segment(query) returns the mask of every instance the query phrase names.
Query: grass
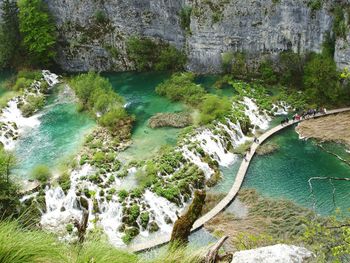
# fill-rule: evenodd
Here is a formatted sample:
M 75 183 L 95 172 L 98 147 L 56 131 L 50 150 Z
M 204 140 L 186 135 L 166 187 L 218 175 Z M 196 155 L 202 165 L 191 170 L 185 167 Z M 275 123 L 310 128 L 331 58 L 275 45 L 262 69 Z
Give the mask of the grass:
M 21 228 L 17 222 L 13 221 L 0 221 L 0 262 L 3 263 L 103 263 L 107 262 L 114 263 L 183 263 L 197 263 L 201 262 L 201 258 L 205 253 L 205 249 L 191 249 L 180 247 L 176 249 L 168 249 L 162 252 L 154 258 L 150 259 L 145 259 L 131 253 L 115 248 L 105 240 L 100 238 L 95 238 L 94 234 L 88 235 L 87 240 L 81 245 L 61 243 L 52 235 L 40 230 L 28 230 Z
M 18 226 L 15 222 L 0 222 L 0 262 L 5 263 L 15 263 L 58 262 L 68 262 L 66 256 L 68 253 L 67 247 L 60 243 L 58 243 L 54 237 L 38 231 L 28 231 L 20 230 Z
M 7 106 L 7 103 L 13 98 L 21 94 L 19 93 L 21 92 L 15 91 L 6 91 L 2 96 L 1 94 L 0 103 L 0 109 L 1 109 Z

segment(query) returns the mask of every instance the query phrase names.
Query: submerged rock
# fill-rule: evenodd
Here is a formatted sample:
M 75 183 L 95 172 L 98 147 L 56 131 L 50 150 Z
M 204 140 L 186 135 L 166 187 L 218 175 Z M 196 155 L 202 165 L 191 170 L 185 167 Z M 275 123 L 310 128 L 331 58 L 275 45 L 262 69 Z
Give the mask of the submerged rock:
M 278 150 L 279 146 L 277 144 L 269 142 L 269 143 L 264 144 L 259 147 L 256 151 L 257 154 L 261 156 L 261 155 L 265 155 L 270 154 Z
M 233 259 L 231 263 L 275 263 L 283 262 L 284 263 L 300 263 L 305 262 L 312 257 L 313 257 L 313 253 L 303 247 L 299 247 L 290 245 L 281 244 L 277 244 L 277 245 L 248 250 L 236 252 L 233 256 Z
M 192 119 L 189 113 L 159 113 L 149 119 L 149 126 L 152 128 L 168 127 L 181 128 L 188 126 L 192 124 Z

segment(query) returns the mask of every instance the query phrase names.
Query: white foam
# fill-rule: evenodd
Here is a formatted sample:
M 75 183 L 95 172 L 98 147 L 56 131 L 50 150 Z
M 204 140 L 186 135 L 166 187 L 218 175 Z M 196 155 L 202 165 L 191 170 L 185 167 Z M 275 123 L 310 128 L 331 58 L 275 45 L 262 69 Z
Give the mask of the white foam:
M 269 127 L 269 123 L 271 119 L 264 111 L 260 111 L 256 103 L 251 99 L 247 97 L 244 97 L 244 99 L 242 103 L 246 106 L 245 111 L 245 116 L 246 114 L 249 118 L 252 125 L 259 127 L 259 128 L 264 130 L 268 128 Z

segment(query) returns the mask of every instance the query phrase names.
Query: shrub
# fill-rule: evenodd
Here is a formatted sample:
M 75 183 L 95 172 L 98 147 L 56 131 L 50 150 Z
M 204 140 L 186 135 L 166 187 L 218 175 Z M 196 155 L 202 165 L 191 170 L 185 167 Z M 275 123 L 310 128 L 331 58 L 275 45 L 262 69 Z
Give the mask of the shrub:
M 162 83 L 156 87 L 156 91 L 159 95 L 164 96 L 173 101 L 181 101 L 191 105 L 195 106 L 199 104 L 202 98 L 206 91 L 201 86 L 194 83 L 194 77 L 195 77 L 193 73 L 176 73 L 171 76 L 171 78 Z
M 33 170 L 31 176 L 32 178 L 37 180 L 42 183 L 46 183 L 50 179 L 52 174 L 51 173 L 50 169 L 45 165 L 37 165 Z
M 181 9 L 180 14 L 180 18 L 181 28 L 187 32 L 188 33 L 190 33 L 191 15 L 192 13 L 192 7 L 188 6 L 185 6 Z
M 99 23 L 103 23 L 107 21 L 108 21 L 105 13 L 101 10 L 97 10 L 94 15 L 95 20 Z
M 88 73 L 79 75 L 71 80 L 71 85 L 80 101 L 81 105 L 84 110 L 88 110 L 94 113 L 95 116 L 99 116 L 98 119 L 101 125 L 106 127 L 113 131 L 118 130 L 119 126 L 118 125 L 121 120 L 129 118 L 127 113 L 124 108 L 124 99 L 114 92 L 110 83 L 107 79 L 102 77 L 98 74 L 93 72 Z
M 58 179 L 58 182 L 64 192 L 67 192 L 70 188 L 71 186 L 70 175 L 66 170 L 65 173 L 64 171 Z
M 275 73 L 272 65 L 272 61 L 268 60 L 266 60 L 261 63 L 259 68 L 259 72 L 263 81 L 267 84 L 275 84 L 277 81 L 277 77 Z
M 18 77 L 14 86 L 13 87 L 14 90 L 17 91 L 24 90 L 24 89 L 29 87 L 32 83 L 32 80 L 24 78 L 25 77 Z
M 42 95 L 39 96 L 35 95 L 29 95 L 26 99 L 26 103 L 24 103 L 21 107 L 20 105 L 20 109 L 22 112 L 23 116 L 28 117 L 32 115 L 37 111 L 43 108 L 45 104 L 45 97 Z
M 129 194 L 128 191 L 127 191 L 123 189 L 124 190 L 120 190 L 118 194 L 118 198 L 119 197 L 121 202 L 122 202 L 127 198 Z
M 157 43 L 148 38 L 132 37 L 127 41 L 127 52 L 130 60 L 132 60 L 135 64 L 136 69 L 140 71 L 153 70 L 178 70 L 183 68 L 186 62 L 186 58 L 185 54 L 178 50 L 174 47 L 169 44 L 161 42 Z
M 155 65 L 155 70 L 160 71 L 171 70 L 176 71 L 181 70 L 183 69 L 185 64 L 186 64 L 187 58 L 185 54 L 174 47 L 170 45 L 160 50 L 160 56 L 159 54 L 158 60 Z
M 228 98 L 224 97 L 221 98 L 215 95 L 213 95 L 209 94 L 205 96 L 203 101 L 200 106 L 200 122 L 203 124 L 207 124 L 214 120 L 219 120 L 229 113 L 232 108 L 232 104 Z

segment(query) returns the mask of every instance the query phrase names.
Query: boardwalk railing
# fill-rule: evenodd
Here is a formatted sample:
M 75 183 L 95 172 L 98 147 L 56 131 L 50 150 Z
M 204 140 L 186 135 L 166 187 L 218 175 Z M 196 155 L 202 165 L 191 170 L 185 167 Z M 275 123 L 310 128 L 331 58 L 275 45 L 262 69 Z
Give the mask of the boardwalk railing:
M 222 211 L 232 202 L 237 195 L 242 185 L 251 161 L 256 152 L 257 148 L 267 139 L 276 133 L 288 127 L 305 120 L 300 120 L 298 121 L 291 121 L 283 125 L 279 125 L 267 131 L 258 138 L 259 143 L 253 143 L 250 149 L 250 152 L 242 162 L 235 179 L 234 183 L 232 187 L 228 193 L 214 208 L 200 218 L 195 222 L 191 231 L 196 231 Z M 147 243 L 137 244 L 130 246 L 129 249 L 133 252 L 140 252 L 166 244 L 170 241 L 170 236 L 161 236 L 155 240 L 151 240 Z M 350 111 L 350 108 L 341 108 L 343 109 L 328 110 L 326 114 L 318 114 L 308 119 L 321 117 L 329 115 L 343 112 Z

